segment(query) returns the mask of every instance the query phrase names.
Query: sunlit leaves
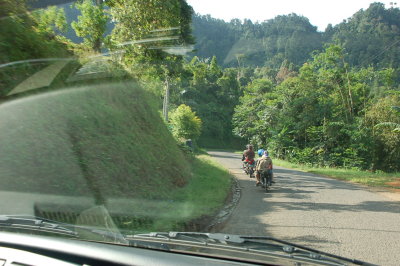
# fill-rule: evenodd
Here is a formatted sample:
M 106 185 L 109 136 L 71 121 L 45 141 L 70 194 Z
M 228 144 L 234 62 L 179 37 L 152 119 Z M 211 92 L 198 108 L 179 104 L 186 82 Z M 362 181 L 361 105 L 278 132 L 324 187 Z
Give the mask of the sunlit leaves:
M 33 16 L 34 16 L 37 22 L 37 27 L 40 32 L 44 32 L 49 33 L 56 34 L 55 30 L 56 31 L 65 32 L 67 29 L 67 24 L 64 10 L 55 6 L 51 6 L 46 9 L 40 9 L 36 11 L 33 12 Z
M 171 117 L 171 122 L 173 134 L 176 138 L 181 139 L 197 139 L 200 135 L 202 126 L 202 122 L 200 118 L 196 116 L 196 113 L 192 111 L 190 107 L 186 105 L 182 104 L 177 109 L 172 112 Z
M 84 0 L 81 2 L 75 3 L 76 8 L 80 10 L 81 14 L 78 18 L 78 21 L 74 21 L 71 25 L 75 31 L 77 36 L 84 38 L 84 42 L 86 46 L 95 51 L 100 53 L 106 27 L 106 24 L 109 18 L 105 12 L 104 8 L 105 8 L 104 4 L 97 4 L 92 0 Z

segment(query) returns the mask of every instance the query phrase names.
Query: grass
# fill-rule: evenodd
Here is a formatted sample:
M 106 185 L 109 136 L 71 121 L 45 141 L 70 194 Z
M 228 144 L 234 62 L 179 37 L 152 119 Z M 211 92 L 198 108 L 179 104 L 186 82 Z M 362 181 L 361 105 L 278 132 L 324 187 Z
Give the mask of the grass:
M 0 185 L 2 190 L 35 194 L 45 198 L 49 195 L 65 196 L 64 202 L 38 202 L 38 208 L 52 213 L 62 213 L 69 207 L 78 210 L 91 207 L 83 204 L 76 206 L 67 200 L 77 196 L 88 198 L 105 199 L 105 204 L 119 228 L 135 231 L 145 231 L 182 230 L 213 216 L 224 203 L 231 187 L 231 176 L 226 170 L 212 162 L 203 154 L 186 158 L 181 151 L 159 115 L 149 94 L 134 84 L 120 83 L 112 83 L 93 86 L 78 87 L 18 98 L 0 105 L 0 156 Z
M 183 188 L 174 195 L 175 199 L 180 200 L 184 199 L 192 203 L 195 207 L 191 215 L 191 218 L 198 218 L 202 216 L 211 214 L 220 208 L 223 204 L 230 190 L 232 179 L 228 171 L 213 161 L 211 161 L 207 155 L 201 155 L 196 157 L 193 163 L 193 177 L 189 180 L 188 185 Z
M 400 189 L 400 182 L 395 182 L 400 180 L 400 173 L 371 172 L 352 169 L 336 168 L 327 168 L 311 167 L 304 165 L 296 164 L 281 160 L 275 159 L 273 164 L 288 168 L 297 169 L 303 171 L 312 173 L 324 176 L 356 183 L 369 186 L 378 187 L 383 187 Z M 393 184 L 389 184 L 390 182 L 394 182 Z
M 151 105 L 147 93 L 134 85 L 124 84 L 109 84 L 92 87 L 74 88 L 16 100 L 12 102 L 3 104 L 0 116 L 0 144 L 2 148 L 0 158 L 1 186 L 3 190 L 62 195 L 90 195 L 94 185 L 107 197 L 134 197 L 155 198 L 170 194 L 171 189 L 184 186 L 190 173 L 190 167 L 158 113 Z M 153 187 L 159 187 L 156 192 Z
M 137 204 L 133 204 L 130 209 L 132 213 L 139 214 L 133 218 L 127 216 L 125 220 L 120 222 L 120 227 L 127 230 L 131 233 L 135 233 L 152 231 L 175 231 L 200 229 L 204 226 L 208 225 L 209 221 L 219 210 L 223 206 L 231 188 L 232 182 L 232 177 L 228 171 L 213 161 L 211 161 L 207 155 L 197 155 L 192 162 L 192 176 L 185 187 L 174 190 L 170 196 L 161 200 L 141 201 Z

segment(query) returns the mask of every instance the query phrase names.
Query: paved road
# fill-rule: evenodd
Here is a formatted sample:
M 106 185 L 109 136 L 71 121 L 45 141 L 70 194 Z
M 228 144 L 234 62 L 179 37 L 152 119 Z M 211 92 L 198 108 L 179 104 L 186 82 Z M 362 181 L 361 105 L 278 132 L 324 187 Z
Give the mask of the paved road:
M 268 235 L 321 250 L 339 255 L 362 260 L 379 265 L 400 265 L 400 202 L 386 196 L 382 193 L 369 191 L 363 187 L 302 172 L 279 167 L 275 167 L 274 172 L 276 182 L 271 191 L 266 193 L 259 187 L 255 187 L 255 181 L 244 174 L 241 169 L 240 155 L 227 152 L 215 152 L 208 152 L 213 158 L 232 172 L 238 180 L 241 190 L 241 199 L 228 220 L 220 231 L 227 233 L 254 235 Z

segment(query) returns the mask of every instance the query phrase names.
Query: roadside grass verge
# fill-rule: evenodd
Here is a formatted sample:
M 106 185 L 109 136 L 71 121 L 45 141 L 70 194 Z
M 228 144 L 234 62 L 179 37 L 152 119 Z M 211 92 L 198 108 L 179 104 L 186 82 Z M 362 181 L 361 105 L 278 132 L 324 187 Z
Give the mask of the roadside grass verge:
M 393 188 L 400 189 L 400 173 L 386 173 L 378 171 L 374 173 L 370 172 L 352 169 L 336 168 L 329 168 L 313 167 L 292 163 L 285 161 L 277 159 L 273 159 L 275 165 L 288 168 L 295 169 L 320 175 L 333 178 L 352 182 L 364 185 L 376 187 L 380 187 Z
M 188 183 L 184 187 L 176 189 L 172 191 L 170 197 L 158 201 L 154 200 L 132 205 L 132 213 L 138 214 L 137 219 L 131 217 L 127 217 L 126 221 L 119 223 L 119 227 L 127 230 L 131 233 L 137 233 L 153 231 L 176 231 L 189 230 L 191 231 L 200 230 L 208 225 L 211 220 L 223 206 L 231 190 L 232 182 L 232 176 L 227 170 L 213 161 L 206 155 L 198 155 L 192 159 L 192 176 L 188 179 Z
M 198 155 L 193 161 L 193 175 L 186 186 L 178 191 L 173 197 L 177 200 L 184 200 L 193 204 L 193 211 L 190 218 L 198 218 L 204 215 L 211 215 L 221 207 L 222 207 L 231 188 L 232 180 L 230 173 L 224 168 L 213 161 L 211 161 L 207 155 Z

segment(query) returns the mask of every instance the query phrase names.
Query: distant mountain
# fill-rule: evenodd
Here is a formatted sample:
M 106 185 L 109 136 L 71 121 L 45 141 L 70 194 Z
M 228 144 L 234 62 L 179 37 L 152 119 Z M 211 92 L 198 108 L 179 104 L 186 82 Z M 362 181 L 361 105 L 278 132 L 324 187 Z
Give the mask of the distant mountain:
M 193 33 L 196 39 L 196 55 L 202 58 L 210 58 L 215 54 L 219 62 L 223 62 L 224 66 L 238 65 L 238 56 L 244 65 L 251 66 L 267 66 L 278 69 L 286 59 L 298 67 L 311 58 L 311 53 L 315 50 L 322 50 L 326 43 L 339 42 L 345 47 L 349 62 L 354 66 L 375 66 L 379 68 L 388 67 L 400 68 L 400 8 L 393 8 L 386 9 L 382 3 L 372 3 L 368 9 L 358 11 L 349 19 L 333 27 L 329 25 L 324 32 L 318 32 L 316 27 L 310 24 L 307 18 L 294 14 L 279 16 L 273 19 L 260 23 L 254 23 L 250 20 L 241 21 L 237 19 L 227 22 L 207 16 L 195 15 L 193 19 Z
M 368 66 L 373 65 L 381 68 L 386 67 L 400 68 L 400 12 L 399 8 L 393 8 L 385 9 L 384 4 L 380 3 L 372 3 L 368 9 L 359 11 L 352 16 L 349 20 L 341 23 L 331 29 L 329 33 L 331 36 L 330 41 L 338 41 L 344 45 L 351 64 L 358 66 Z
M 220 63 L 226 67 L 238 65 L 238 59 L 244 66 L 268 66 L 272 68 L 279 68 L 283 62 L 289 62 L 298 67 L 311 58 L 311 53 L 316 50 L 322 50 L 325 43 L 339 42 L 345 47 L 349 62 L 355 66 L 364 66 L 391 67 L 400 68 L 400 8 L 392 8 L 386 9 L 382 3 L 372 3 L 368 9 L 358 11 L 349 19 L 333 27 L 329 24 L 324 33 L 317 31 L 317 27 L 312 25 L 306 17 L 293 14 L 278 16 L 272 19 L 259 23 L 254 23 L 250 20 L 243 20 L 235 19 L 229 22 L 213 18 L 209 15 L 194 14 L 193 19 L 193 32 L 196 42 L 194 55 L 204 59 L 215 55 Z M 69 4 L 60 5 L 65 9 L 68 24 L 77 19 L 80 12 Z M 65 36 L 75 42 L 82 42 L 82 38 L 76 36 L 71 26 Z M 110 21 L 107 27 L 107 35 L 112 31 L 113 25 Z
M 279 67 L 285 59 L 298 65 L 302 64 L 309 58 L 309 54 L 314 50 L 322 48 L 323 34 L 317 31 L 316 27 L 310 24 L 309 20 L 305 17 L 294 14 L 279 16 L 275 18 L 261 23 L 254 23 L 250 20 L 241 21 L 237 19 L 227 23 L 222 20 L 212 18 L 209 15 L 205 16 L 195 15 L 193 19 L 193 33 L 196 39 L 196 45 L 197 55 L 201 57 L 211 57 L 215 54 L 222 63 L 227 66 L 238 64 L 237 57 L 240 56 L 244 64 L 255 66 L 264 66 Z

